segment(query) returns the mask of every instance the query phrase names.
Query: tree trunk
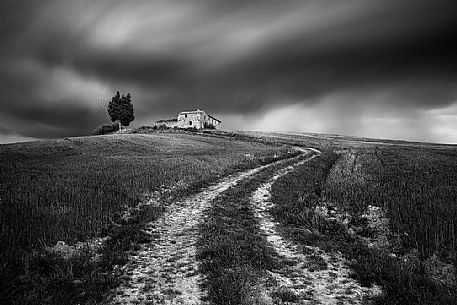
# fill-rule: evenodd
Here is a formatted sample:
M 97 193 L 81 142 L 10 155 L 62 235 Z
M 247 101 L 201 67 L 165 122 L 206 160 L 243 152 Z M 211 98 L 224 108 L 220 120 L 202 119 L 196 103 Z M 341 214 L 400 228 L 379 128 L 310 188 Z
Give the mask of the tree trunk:
M 120 120 L 119 123 L 119 133 L 122 129 L 122 126 Z

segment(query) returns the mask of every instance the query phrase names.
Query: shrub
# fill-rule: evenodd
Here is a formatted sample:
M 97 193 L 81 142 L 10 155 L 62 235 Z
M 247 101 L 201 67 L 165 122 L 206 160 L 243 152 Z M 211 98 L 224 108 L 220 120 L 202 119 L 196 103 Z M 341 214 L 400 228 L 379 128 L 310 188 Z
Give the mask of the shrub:
M 162 125 L 155 125 L 157 131 L 158 130 L 160 131 L 172 129 L 170 127 L 164 124 L 160 124 Z
M 119 125 L 117 124 L 105 124 L 97 127 L 92 133 L 92 135 L 103 135 L 115 132 L 119 130 Z

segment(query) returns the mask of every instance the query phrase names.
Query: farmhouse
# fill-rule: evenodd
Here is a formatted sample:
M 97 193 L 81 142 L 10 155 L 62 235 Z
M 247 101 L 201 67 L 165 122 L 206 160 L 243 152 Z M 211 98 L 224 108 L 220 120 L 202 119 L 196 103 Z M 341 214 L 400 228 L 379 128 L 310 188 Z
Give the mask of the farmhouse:
M 155 125 L 160 126 L 164 125 L 170 128 L 175 128 L 173 127 L 182 128 L 194 128 L 198 129 L 207 128 L 217 128 L 222 122 L 204 111 L 199 109 L 194 111 L 184 111 L 178 114 L 177 119 L 161 120 L 156 121 Z

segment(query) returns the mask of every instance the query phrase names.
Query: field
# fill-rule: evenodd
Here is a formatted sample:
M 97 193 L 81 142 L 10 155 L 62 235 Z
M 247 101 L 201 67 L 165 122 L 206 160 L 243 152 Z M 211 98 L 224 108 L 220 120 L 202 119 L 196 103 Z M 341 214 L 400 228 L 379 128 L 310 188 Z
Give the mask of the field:
M 452 304 L 457 302 L 456 266 L 457 262 L 457 146 L 311 134 L 244 132 L 213 132 L 179 132 L 118 135 L 67 139 L 0 146 L 1 244 L 2 300 L 7 303 L 92 304 L 106 301 L 110 291 L 118 295 L 116 303 L 161 304 L 167 300 L 197 296 L 210 304 L 300 304 L 305 301 L 320 304 L 366 304 L 370 298 L 374 304 Z M 68 260 L 49 250 L 60 240 L 69 245 L 106 236 L 110 237 L 98 251 L 99 259 L 94 261 L 91 249 Z M 174 274 L 185 269 L 187 281 L 194 283 L 194 288 L 177 292 L 183 280 Z M 167 223 L 165 217 L 192 222 L 188 229 L 183 223 Z M 300 154 L 291 151 L 292 146 L 317 149 Z M 165 258 L 154 257 L 153 246 L 159 246 Z M 132 291 L 141 291 L 142 298 L 133 300 Z M 175 254 L 182 245 L 188 253 Z M 146 266 L 158 273 L 143 273 Z M 319 285 L 324 280 L 340 283 Z M 170 287 L 162 292 L 160 285 Z M 117 289 L 123 280 L 127 284 Z
M 29 260 L 34 253 L 62 241 L 71 244 L 94 237 L 105 236 L 110 227 L 129 207 L 134 207 L 155 193 L 171 193 L 177 197 L 191 193 L 220 176 L 224 176 L 242 168 L 252 167 L 280 152 L 281 148 L 231 139 L 213 138 L 182 134 L 156 134 L 152 135 L 118 135 L 99 137 L 76 138 L 0 146 L 1 226 L 0 270 L 3 300 L 21 295 L 32 285 L 23 276 L 32 272 Z M 155 218 L 162 212 L 158 208 L 149 216 Z M 51 289 L 45 284 L 41 283 L 41 290 Z
M 341 251 L 352 264 L 353 270 L 361 282 L 381 284 L 387 293 L 378 302 L 384 304 L 450 304 L 456 302 L 455 288 L 457 249 L 456 231 L 457 207 L 455 199 L 457 195 L 457 149 L 451 146 L 375 141 L 360 139 L 346 141 L 339 136 L 330 143 L 324 142 L 322 150 L 327 153 L 288 176 L 278 181 L 273 192 L 275 207 L 273 214 L 281 221 L 291 237 L 303 244 L 313 244 Z M 309 141 L 309 137 L 288 135 L 288 139 Z

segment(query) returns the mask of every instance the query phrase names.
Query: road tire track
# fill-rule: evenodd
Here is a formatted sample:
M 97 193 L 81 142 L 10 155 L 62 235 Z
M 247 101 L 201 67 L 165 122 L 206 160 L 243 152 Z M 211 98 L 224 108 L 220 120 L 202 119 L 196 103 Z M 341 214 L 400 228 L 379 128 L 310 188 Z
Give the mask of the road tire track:
M 304 154 L 298 156 L 278 161 L 226 177 L 219 182 L 184 200 L 174 204 L 156 221 L 149 223 L 144 230 L 151 238 L 151 242 L 143 245 L 137 253 L 129 257 L 129 263 L 124 267 L 128 280 L 118 288 L 111 303 L 120 304 L 206 304 L 200 300 L 206 298 L 206 293 L 199 288 L 204 280 L 201 275 L 199 263 L 196 258 L 196 244 L 199 232 L 198 227 L 205 217 L 204 212 L 215 198 L 231 187 L 265 169 L 269 167 L 293 160 L 302 158 Z M 310 151 L 300 150 L 306 153 Z
M 296 245 L 282 236 L 277 223 L 269 212 L 274 205 L 271 200 L 271 189 L 274 182 L 279 178 L 289 173 L 298 166 L 318 156 L 321 152 L 285 168 L 281 169 L 269 180 L 252 193 L 251 202 L 254 208 L 254 213 L 260 224 L 260 228 L 267 240 L 277 253 L 279 259 L 288 262 L 286 267 L 279 270 L 268 271 L 266 277 L 260 281 L 261 290 L 264 290 L 265 304 L 335 304 L 366 304 L 365 301 L 371 297 L 381 293 L 380 287 L 375 286 L 371 288 L 363 287 L 350 276 L 351 272 L 340 253 L 327 253 L 317 247 L 307 246 L 303 248 Z

